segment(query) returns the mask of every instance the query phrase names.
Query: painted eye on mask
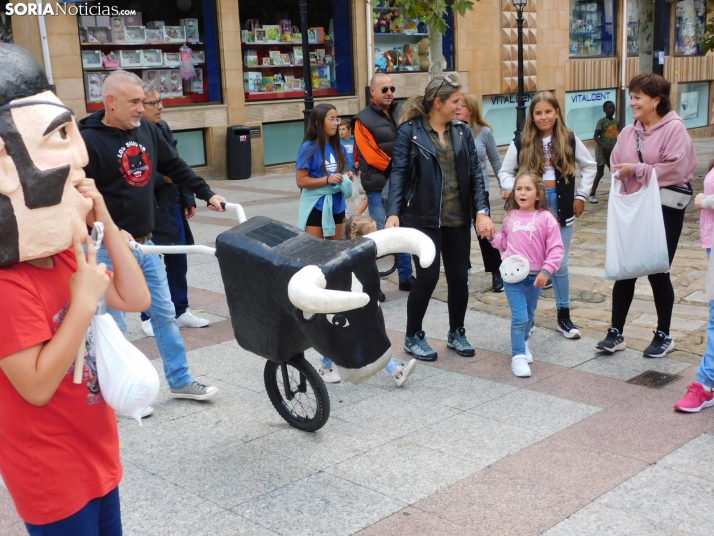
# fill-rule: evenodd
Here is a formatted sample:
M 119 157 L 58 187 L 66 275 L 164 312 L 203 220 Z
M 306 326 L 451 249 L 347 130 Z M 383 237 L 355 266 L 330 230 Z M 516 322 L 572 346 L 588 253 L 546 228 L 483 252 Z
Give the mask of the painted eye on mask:
M 64 126 L 58 129 L 50 136 L 50 140 L 55 141 L 60 141 L 65 140 L 69 137 L 68 136 L 67 128 Z

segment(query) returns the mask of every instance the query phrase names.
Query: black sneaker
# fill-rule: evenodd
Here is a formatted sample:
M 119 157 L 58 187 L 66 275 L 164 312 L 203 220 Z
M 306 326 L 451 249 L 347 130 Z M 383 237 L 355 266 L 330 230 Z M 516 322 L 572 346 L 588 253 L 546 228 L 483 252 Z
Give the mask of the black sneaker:
M 626 347 L 624 336 L 620 334 L 619 330 L 611 327 L 608 330 L 606 338 L 598 343 L 596 346 L 597 349 L 613 353 L 617 351 L 624 350 Z
M 436 361 L 438 356 L 437 352 L 432 349 L 425 340 L 425 331 L 417 331 L 413 337 L 406 336 L 405 341 L 404 348 L 406 352 L 412 355 L 417 359 L 424 361 Z
M 657 358 L 664 357 L 666 354 L 674 349 L 674 343 L 672 337 L 661 331 L 654 331 L 655 335 L 652 342 L 644 352 L 643 356 L 650 358 Z
M 544 287 L 543 286 L 543 290 L 553 289 L 553 285 L 552 280 L 548 280 L 548 281 Z
M 381 289 L 379 290 L 378 301 L 380 302 L 384 302 L 386 299 L 386 297 Z
M 495 293 L 499 293 L 504 291 L 504 286 L 502 278 L 499 271 L 493 271 L 492 274 L 492 291 Z
M 413 285 L 416 282 L 416 278 L 414 276 L 410 276 L 409 278 L 405 280 L 399 279 L 399 284 L 398 286 L 400 291 L 409 291 L 412 289 Z
M 570 319 L 570 312 L 569 308 L 563 308 L 557 310 L 557 321 L 558 329 L 567 339 L 578 339 L 582 336 L 580 332 Z
M 471 357 L 475 356 L 475 350 L 465 337 L 465 328 L 462 327 L 457 329 L 453 332 L 449 332 L 447 336 L 447 347 L 456 351 L 460 355 L 466 357 Z

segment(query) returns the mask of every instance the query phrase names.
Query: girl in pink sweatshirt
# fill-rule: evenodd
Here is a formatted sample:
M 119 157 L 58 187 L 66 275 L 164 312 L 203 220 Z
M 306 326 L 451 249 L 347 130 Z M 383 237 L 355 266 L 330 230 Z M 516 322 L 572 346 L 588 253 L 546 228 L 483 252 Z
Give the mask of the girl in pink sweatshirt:
M 528 347 L 530 331 L 534 323 L 535 312 L 541 291 L 550 278 L 559 268 L 564 253 L 559 224 L 547 207 L 546 194 L 542 177 L 532 171 L 524 171 L 517 176 L 511 193 L 508 200 L 507 214 L 504 218 L 501 232 L 495 234 L 492 240 L 492 245 L 503 252 L 502 256 L 503 260 L 512 255 L 519 255 L 529 260 L 530 272 L 522 281 L 515 283 L 503 282 L 512 313 L 511 335 L 512 343 L 512 372 L 519 377 L 531 377 L 529 363 L 533 363 L 533 357 Z

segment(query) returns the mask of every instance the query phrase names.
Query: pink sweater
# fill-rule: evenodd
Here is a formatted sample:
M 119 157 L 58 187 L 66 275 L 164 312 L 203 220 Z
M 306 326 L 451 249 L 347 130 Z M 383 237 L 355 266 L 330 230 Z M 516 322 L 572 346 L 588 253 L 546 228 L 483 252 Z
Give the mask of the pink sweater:
M 526 212 L 519 210 L 513 210 L 508 212 L 504 219 L 501 232 L 496 233 L 492 241 L 492 245 L 503 252 L 502 258 L 517 254 L 529 259 L 531 273 L 536 273 L 544 271 L 550 276 L 558 270 L 564 253 L 564 249 L 560 233 L 560 226 L 550 211 L 545 209 L 534 212 Z M 533 230 L 531 243 L 529 248 L 529 241 L 531 228 Z
M 697 162 L 694 146 L 681 118 L 671 110 L 655 125 L 645 132 L 642 125 L 639 121 L 625 127 L 619 135 L 610 160 L 612 166 L 628 163 L 632 165 L 630 176 L 623 181 L 623 193 L 629 194 L 638 191 L 643 184 L 648 185 L 654 167 L 657 171 L 657 179 L 660 187 L 674 185 L 684 186 L 691 181 Z M 640 163 L 637 150 L 637 132 L 644 132 L 641 150 L 644 162 Z

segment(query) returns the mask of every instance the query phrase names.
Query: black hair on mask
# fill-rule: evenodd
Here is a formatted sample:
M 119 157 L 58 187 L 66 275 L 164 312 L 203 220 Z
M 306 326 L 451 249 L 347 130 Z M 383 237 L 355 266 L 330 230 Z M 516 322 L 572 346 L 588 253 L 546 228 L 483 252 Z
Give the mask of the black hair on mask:
M 14 100 L 31 96 L 52 89 L 41 66 L 31 53 L 20 46 L 2 43 L 0 47 L 0 107 Z

